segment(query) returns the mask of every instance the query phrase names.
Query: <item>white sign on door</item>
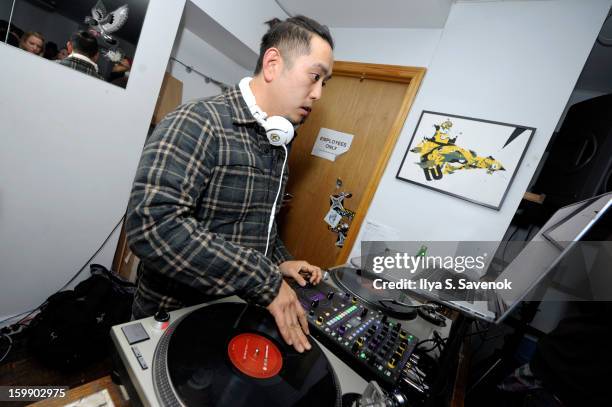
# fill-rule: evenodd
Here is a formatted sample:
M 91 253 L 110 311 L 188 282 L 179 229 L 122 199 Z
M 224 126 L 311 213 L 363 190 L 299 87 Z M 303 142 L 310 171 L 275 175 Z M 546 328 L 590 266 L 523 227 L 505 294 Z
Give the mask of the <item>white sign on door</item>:
M 350 148 L 354 135 L 340 132 L 326 128 L 321 128 L 318 134 L 312 150 L 311 154 L 331 161 L 335 161 L 336 157 L 347 152 Z

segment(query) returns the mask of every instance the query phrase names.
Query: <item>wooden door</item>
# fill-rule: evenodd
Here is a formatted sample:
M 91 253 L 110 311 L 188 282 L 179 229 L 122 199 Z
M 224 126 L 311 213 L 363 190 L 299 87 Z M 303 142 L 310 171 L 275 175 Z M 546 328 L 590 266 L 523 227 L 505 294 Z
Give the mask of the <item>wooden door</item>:
M 292 145 L 289 160 L 290 177 L 286 192 L 293 195 L 291 202 L 284 206 L 278 221 L 282 238 L 289 251 L 298 259 L 304 259 L 319 266 L 326 267 L 345 263 L 378 184 L 425 72 L 423 68 L 368 64 L 337 61 L 334 65 L 333 77 L 324 89 L 322 98 L 315 105 L 306 123 L 299 128 L 298 135 Z M 357 212 L 352 221 L 343 249 L 336 246 L 337 234 L 328 229 L 328 224 L 323 220 L 330 208 L 330 195 L 349 191 L 353 196 L 344 200 L 344 207 Z M 326 128 L 354 135 L 350 150 L 331 161 L 311 155 L 313 145 L 321 128 Z M 343 182 L 341 188 L 336 188 L 337 178 Z

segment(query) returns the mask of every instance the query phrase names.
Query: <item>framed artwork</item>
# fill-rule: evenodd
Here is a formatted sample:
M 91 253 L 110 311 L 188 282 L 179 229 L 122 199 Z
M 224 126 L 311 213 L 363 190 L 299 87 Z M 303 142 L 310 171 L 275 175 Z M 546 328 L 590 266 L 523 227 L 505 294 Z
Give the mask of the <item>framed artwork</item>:
M 536 129 L 531 127 L 491 121 L 423 110 L 396 177 L 403 180 L 462 199 L 488 207 L 496 210 L 500 209 Z

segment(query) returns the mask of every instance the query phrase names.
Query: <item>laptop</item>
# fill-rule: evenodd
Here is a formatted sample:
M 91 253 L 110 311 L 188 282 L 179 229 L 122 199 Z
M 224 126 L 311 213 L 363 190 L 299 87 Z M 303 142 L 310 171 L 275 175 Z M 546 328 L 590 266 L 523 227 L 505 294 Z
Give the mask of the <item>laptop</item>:
M 457 310 L 471 317 L 488 322 L 501 323 L 527 295 L 533 292 L 541 281 L 553 270 L 572 248 L 587 234 L 600 236 L 603 234 L 597 228 L 609 227 L 612 216 L 612 192 L 564 207 L 558 210 L 508 266 L 491 282 L 501 287 L 505 281 L 510 281 L 513 289 L 460 290 L 475 297 L 470 299 L 462 299 L 452 291 L 444 289 L 439 290 L 431 287 L 427 289 L 418 288 L 409 290 L 419 295 Z M 425 269 L 415 272 L 413 279 L 427 278 L 433 281 L 444 281 L 447 277 L 456 280 L 464 278 L 464 283 L 482 281 L 457 274 L 445 269 Z

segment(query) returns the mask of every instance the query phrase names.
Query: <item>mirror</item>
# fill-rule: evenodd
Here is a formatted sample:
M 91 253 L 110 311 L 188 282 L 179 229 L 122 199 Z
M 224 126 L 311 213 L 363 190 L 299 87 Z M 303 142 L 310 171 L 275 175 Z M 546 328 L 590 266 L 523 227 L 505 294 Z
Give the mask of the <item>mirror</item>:
M 52 63 L 58 63 L 81 74 L 86 74 L 125 88 L 127 84 L 149 0 L 0 0 L 0 41 L 8 45 L 18 47 L 34 56 L 47 59 Z

